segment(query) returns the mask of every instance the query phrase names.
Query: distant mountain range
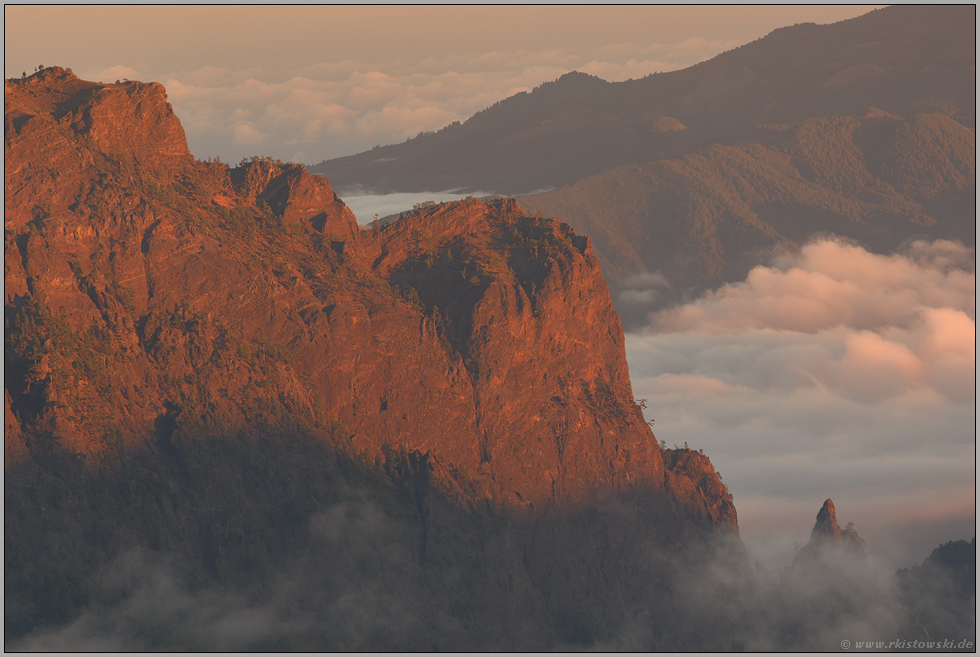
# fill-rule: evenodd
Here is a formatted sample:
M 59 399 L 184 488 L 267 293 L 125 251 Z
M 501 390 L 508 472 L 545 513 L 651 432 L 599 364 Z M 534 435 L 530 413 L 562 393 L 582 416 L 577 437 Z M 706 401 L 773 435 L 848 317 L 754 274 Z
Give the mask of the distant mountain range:
M 526 210 L 559 217 L 590 237 L 627 329 L 642 325 L 648 312 L 744 276 L 752 266 L 764 262 L 774 247 L 794 249 L 816 234 L 832 234 L 855 240 L 873 252 L 890 252 L 910 238 L 951 239 L 975 243 L 975 7 L 961 6 L 894 6 L 831 25 L 802 24 L 779 29 L 761 39 L 684 70 L 614 84 L 577 72 L 510 98 L 438 133 L 312 166 L 341 190 L 356 189 L 378 193 L 459 189 L 516 194 Z M 647 284 L 641 275 L 657 273 L 661 285 L 641 303 L 623 291 Z
M 863 115 L 873 108 L 898 115 L 940 111 L 972 126 L 975 111 L 974 77 L 975 10 L 973 6 L 895 6 L 831 25 L 801 24 L 772 31 L 768 36 L 686 69 L 613 84 L 582 73 L 568 73 L 556 81 L 506 99 L 463 122 L 403 143 L 319 163 L 309 169 L 330 179 L 341 194 L 358 187 L 377 193 L 458 189 L 515 195 L 565 185 L 623 164 L 678 157 L 716 144 L 735 144 L 753 137 L 761 126 L 835 115 Z
M 916 114 L 903 118 L 872 110 L 864 115 L 823 118 L 759 128 L 750 142 L 733 145 L 717 145 L 677 158 L 617 167 L 556 190 L 518 198 L 526 210 L 559 217 L 591 237 L 605 276 L 618 299 L 617 308 L 627 327 L 638 325 L 651 310 L 728 282 L 743 279 L 752 266 L 765 262 L 774 248 L 795 249 L 817 234 L 832 234 L 857 241 L 872 252 L 891 253 L 909 238 L 954 239 L 969 245 L 975 243 L 975 131 L 943 113 Z M 643 288 L 645 272 L 657 272 L 662 283 L 649 303 L 630 303 L 623 290 Z

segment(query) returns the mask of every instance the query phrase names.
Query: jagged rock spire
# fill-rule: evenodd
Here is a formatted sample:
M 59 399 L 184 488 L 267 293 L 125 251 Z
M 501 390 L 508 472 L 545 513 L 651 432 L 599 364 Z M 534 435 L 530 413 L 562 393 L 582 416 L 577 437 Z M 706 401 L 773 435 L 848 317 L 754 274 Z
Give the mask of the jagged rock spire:
M 809 542 L 799 550 L 794 559 L 793 567 L 808 566 L 819 562 L 824 563 L 835 562 L 844 557 L 852 558 L 866 566 L 866 558 L 863 541 L 850 522 L 843 530 L 839 526 L 833 501 L 828 498 L 818 513 Z
M 811 533 L 811 542 L 815 540 L 829 539 L 839 546 L 841 542 L 841 532 L 837 521 L 835 508 L 832 500 L 828 498 L 823 505 L 816 517 L 816 522 Z

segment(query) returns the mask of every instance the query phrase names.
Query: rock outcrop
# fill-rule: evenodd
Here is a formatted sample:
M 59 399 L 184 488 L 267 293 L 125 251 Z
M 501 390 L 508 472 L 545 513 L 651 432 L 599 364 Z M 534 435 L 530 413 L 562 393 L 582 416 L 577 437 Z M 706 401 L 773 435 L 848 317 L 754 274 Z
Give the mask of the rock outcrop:
M 53 444 L 100 462 L 124 451 L 157 448 L 203 436 L 302 431 L 366 459 L 384 459 L 393 450 L 427 452 L 440 482 L 463 497 L 488 497 L 527 511 L 642 487 L 667 497 L 697 524 L 736 533 L 735 510 L 709 465 L 665 475 L 664 455 L 632 398 L 620 324 L 588 239 L 558 221 L 526 215 L 513 200 L 429 205 L 377 230 L 363 231 L 327 182 L 297 166 L 254 157 L 236 167 L 193 160 L 161 85 L 132 82 L 106 85 L 80 81 L 67 70 L 54 68 L 5 84 L 5 294 L 8 409 L 29 451 Z
M 711 518 L 713 522 L 720 523 L 719 528 L 726 532 L 738 532 L 733 498 L 705 454 L 686 448 L 665 449 L 664 453 L 666 468 L 666 485 L 684 507 L 686 512 L 696 516 L 706 516 Z
M 838 524 L 833 500 L 827 498 L 816 517 L 816 521 L 807 544 L 798 551 L 794 558 L 793 567 L 802 569 L 822 567 L 826 565 L 842 564 L 868 567 L 864 548 L 865 544 L 850 522 L 842 531 Z

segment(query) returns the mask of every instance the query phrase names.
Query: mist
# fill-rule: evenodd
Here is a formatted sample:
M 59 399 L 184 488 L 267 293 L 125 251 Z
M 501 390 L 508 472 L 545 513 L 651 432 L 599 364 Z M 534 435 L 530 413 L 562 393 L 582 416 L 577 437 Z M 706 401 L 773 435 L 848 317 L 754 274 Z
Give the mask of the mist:
M 195 576 L 194 558 L 137 547 L 124 551 L 104 567 L 98 578 L 103 598 L 63 626 L 40 628 L 6 648 L 15 651 L 380 651 L 562 650 L 626 651 L 837 650 L 842 641 L 911 639 L 906 598 L 894 577 L 876 575 L 858 558 L 852 558 L 827 545 L 814 544 L 816 561 L 776 571 L 747 568 L 739 546 L 723 538 L 690 541 L 682 551 L 664 542 L 664 529 L 677 531 L 678 525 L 651 523 L 651 499 L 623 497 L 598 501 L 594 506 L 541 515 L 531 524 L 487 518 L 475 522 L 435 499 L 428 527 L 435 535 L 428 558 L 417 550 L 418 525 L 397 502 L 366 490 L 339 489 L 342 500 L 318 509 L 308 517 L 300 551 L 256 581 L 245 587 Z M 950 628 L 951 635 L 932 639 L 969 639 L 969 608 L 943 609 L 941 600 L 962 602 L 956 578 L 927 570 L 933 627 Z
M 414 205 L 429 201 L 437 203 L 459 200 L 470 196 L 479 197 L 488 196 L 489 192 L 460 193 L 452 190 L 437 192 L 397 193 L 381 195 L 354 192 L 342 194 L 342 200 L 354 214 L 359 224 L 363 226 L 369 225 L 374 219 L 376 215 L 380 219 L 411 209 Z
M 708 453 L 734 495 L 742 538 L 752 556 L 770 568 L 784 567 L 793 556 L 793 545 L 806 543 L 815 509 L 829 496 L 867 540 L 871 567 L 883 573 L 924 558 L 939 542 L 973 537 L 975 518 L 975 279 L 973 250 L 949 241 L 913 242 L 894 255 L 876 255 L 843 240 L 824 239 L 806 244 L 799 253 L 777 255 L 770 266 L 755 267 L 743 282 L 731 283 L 692 302 L 651 314 L 646 329 L 626 335 L 626 347 L 635 397 L 648 399 L 647 418 L 655 421 L 655 434 L 669 445 L 687 443 Z

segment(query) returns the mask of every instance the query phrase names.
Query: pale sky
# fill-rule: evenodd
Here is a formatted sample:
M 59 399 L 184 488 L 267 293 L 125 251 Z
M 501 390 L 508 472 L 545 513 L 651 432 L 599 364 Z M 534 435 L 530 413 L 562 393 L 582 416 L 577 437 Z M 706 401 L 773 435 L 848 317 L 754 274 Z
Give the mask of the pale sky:
M 459 121 L 519 91 L 527 91 L 574 69 L 615 81 L 683 68 L 761 37 L 776 28 L 801 22 L 831 23 L 867 13 L 873 6 L 615 6 L 479 6 L 294 6 L 290 7 L 208 6 L 99 6 L 6 6 L 5 11 L 5 77 L 31 73 L 37 65 L 70 67 L 81 78 L 107 82 L 122 78 L 164 83 L 196 157 L 219 156 L 230 164 L 253 154 L 312 164 L 394 142 Z

